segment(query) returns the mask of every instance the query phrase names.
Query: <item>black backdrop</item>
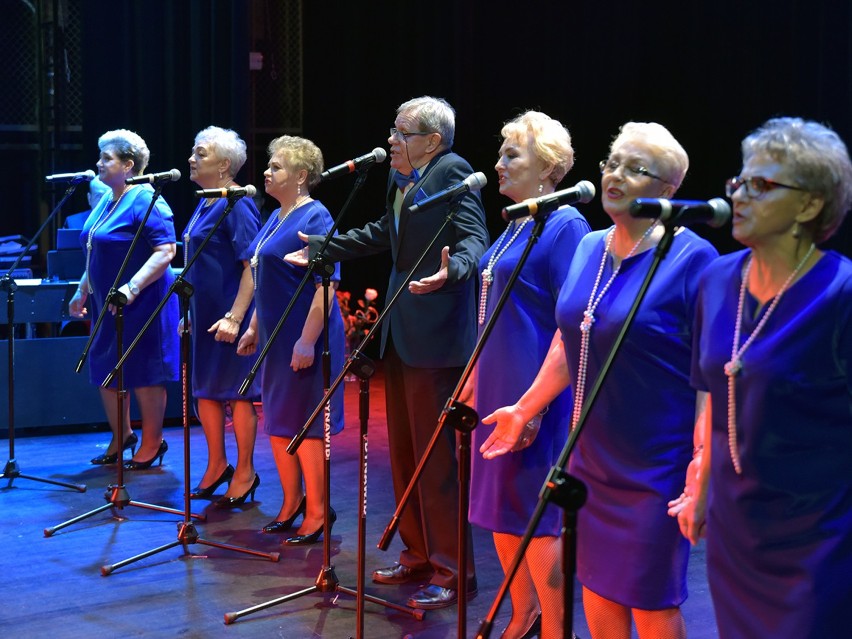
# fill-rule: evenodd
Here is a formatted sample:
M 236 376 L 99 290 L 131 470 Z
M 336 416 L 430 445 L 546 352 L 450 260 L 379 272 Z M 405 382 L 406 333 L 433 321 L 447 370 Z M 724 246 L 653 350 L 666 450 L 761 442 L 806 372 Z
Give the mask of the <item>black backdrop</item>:
M 597 167 L 619 125 L 628 120 L 653 120 L 667 125 L 688 151 L 692 167 L 678 197 L 704 199 L 721 195 L 724 180 L 740 170 L 740 139 L 770 116 L 795 115 L 827 122 L 852 145 L 852 2 L 823 0 L 740 0 L 635 2 L 503 0 L 329 2 L 302 0 L 303 119 L 300 133 L 318 143 L 329 166 L 387 144 L 387 131 L 399 102 L 424 93 L 444 97 L 457 109 L 456 150 L 493 182 L 482 190 L 492 235 L 500 231 L 499 210 L 508 203 L 494 187 L 494 169 L 501 123 L 528 108 L 537 108 L 561 120 L 572 131 L 577 163 L 562 187 L 584 179 L 599 183 Z M 261 186 L 266 145 L 276 127 L 258 134 L 252 105 L 264 100 L 253 81 L 272 70 L 248 71 L 249 51 L 258 50 L 281 66 L 293 63 L 284 52 L 293 32 L 281 33 L 261 22 L 272 5 L 288 4 L 286 0 L 152 0 L 125 2 L 90 0 L 82 3 L 83 150 L 63 153 L 53 171 L 92 169 L 97 156 L 96 138 L 105 130 L 125 126 L 143 135 L 152 151 L 151 172 L 177 167 L 184 173 L 194 134 L 209 123 L 234 128 L 253 143 L 251 166 L 238 175 L 241 182 Z M 32 233 L 51 206 L 53 193 L 42 183 L 44 164 L 3 154 L 5 169 L 19 187 L 7 196 L 0 234 Z M 342 228 L 360 225 L 381 215 L 387 166 L 375 167 Z M 377 257 L 345 265 L 343 286 L 358 294 L 365 286 L 384 287 L 387 257 Z M 193 186 L 186 178 L 164 190 L 182 229 L 194 207 Z M 335 215 L 353 182 L 351 177 L 320 185 L 314 193 Z M 736 249 L 727 228 L 717 231 L 697 228 L 724 252 Z M 852 255 L 852 225 L 848 221 L 829 246 Z M 595 229 L 608 223 L 597 201 L 582 208 Z

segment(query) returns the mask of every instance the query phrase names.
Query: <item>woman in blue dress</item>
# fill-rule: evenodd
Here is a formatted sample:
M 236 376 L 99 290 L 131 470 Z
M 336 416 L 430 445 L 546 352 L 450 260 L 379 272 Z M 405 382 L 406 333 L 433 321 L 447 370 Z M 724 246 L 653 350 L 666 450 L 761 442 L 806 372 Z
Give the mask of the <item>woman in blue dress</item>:
M 161 436 L 166 403 L 166 383 L 178 380 L 177 299 L 171 299 L 145 333 L 123 366 L 123 381 L 125 389 L 132 389 L 141 413 L 143 438 L 137 451 L 138 436 L 130 429 L 129 402 L 125 402 L 123 419 L 118 420 L 116 378 L 109 389 L 99 387 L 118 362 L 114 308 L 110 307 L 91 346 L 88 358 L 91 384 L 98 385 L 113 437 L 105 453 L 91 460 L 93 464 L 117 463 L 123 451 L 118 451 L 118 434 L 121 429 L 124 446 L 136 452 L 126 466 L 133 470 L 149 468 L 157 458 L 161 463 L 168 446 Z M 98 141 L 100 156 L 97 164 L 99 179 L 110 188 L 93 209 L 83 227 L 81 239 L 86 258 L 86 267 L 77 290 L 69 304 L 69 313 L 77 318 L 89 313 L 85 303 L 90 300 L 92 316 L 98 317 L 134 237 L 152 200 L 153 188 L 149 185 L 126 186 L 125 179 L 144 173 L 150 153 L 143 139 L 131 130 L 115 130 L 103 134 Z M 117 290 L 128 298 L 124 310 L 123 349 L 127 348 L 163 297 L 173 281 L 170 265 L 176 246 L 172 212 L 164 199 L 158 198 L 144 226 L 124 274 L 125 281 Z
M 269 436 L 283 491 L 283 502 L 276 518 L 263 528 L 266 533 L 286 533 L 301 514 L 303 518 L 300 528 L 282 543 L 288 545 L 314 544 L 322 534 L 325 508 L 323 420 L 316 418 L 294 456 L 285 452 L 291 439 L 297 435 L 325 395 L 321 355 L 323 348 L 323 289 L 320 276 L 314 274 L 302 291 L 264 361 L 262 375 L 262 396 L 265 430 Z M 282 256 L 302 248 L 298 234 L 328 234 L 333 222 L 328 210 L 310 196 L 310 190 L 320 182 L 323 165 L 322 153 L 312 141 L 293 136 L 281 136 L 269 144 L 270 162 L 264 174 L 266 192 L 281 203 L 249 247 L 250 265 L 254 275 L 256 307 L 249 327 L 239 341 L 238 353 L 251 354 L 268 339 L 305 275 L 305 269 L 285 262 Z M 335 270 L 329 290 L 329 334 L 332 379 L 342 371 L 344 331 L 335 291 L 339 277 L 339 265 Z M 331 434 L 343 429 L 343 392 L 336 392 L 329 405 Z M 332 524 L 337 515 L 331 510 Z
M 522 393 L 530 386 L 547 353 L 556 328 L 555 313 L 556 300 L 575 249 L 581 238 L 591 229 L 577 209 L 565 207 L 551 213 L 481 353 L 473 383 L 466 391 L 475 391 L 474 406 L 484 416 Z M 547 414 L 534 420 L 532 435 L 510 454 L 487 460 L 473 455 L 469 521 L 491 531 L 499 559 L 505 570 L 514 558 L 536 502 L 530 497 L 537 494 L 561 450 L 568 433 L 571 399 L 568 390 L 553 401 Z M 528 111 L 505 125 L 501 132 L 503 140 L 496 166 L 500 193 L 516 202 L 553 193 L 574 164 L 570 133 L 557 121 L 540 112 Z M 502 637 L 511 638 L 539 632 L 542 625 L 553 636 L 562 628 L 563 602 L 561 596 L 561 510 L 548 508 L 510 589 L 513 617 Z M 534 223 L 530 216 L 512 221 L 480 261 L 479 329 L 488 321 L 529 239 Z M 474 431 L 473 450 L 482 445 L 492 428 L 481 425 Z
M 248 249 L 260 227 L 260 214 L 252 199 L 245 197 L 233 201 L 233 206 L 200 253 L 195 253 L 222 215 L 229 202 L 225 197 L 201 200 L 183 232 L 185 261 L 198 255 L 186 278 L 195 285 L 190 301 L 190 322 L 196 328 L 192 332 L 192 394 L 205 435 L 208 451 L 206 470 L 199 484 L 191 490 L 190 498 L 211 498 L 218 487 L 227 482 L 229 487 L 225 495 L 215 502 L 218 508 L 230 508 L 243 503 L 247 495 L 260 481 L 253 464 L 257 425 L 257 415 L 252 401 L 261 394 L 257 379 L 243 396 L 238 391 L 254 363 L 254 358 L 240 357 L 236 349 L 237 338 L 248 326 L 253 308 L 253 286 Z M 189 161 L 190 179 L 203 189 L 225 189 L 236 186 L 234 178 L 246 161 L 246 144 L 234 131 L 211 126 L 197 134 Z M 237 449 L 236 469 L 228 463 L 225 445 L 225 405 L 230 406 Z
M 697 274 L 718 255 L 709 243 L 683 227 L 675 234 L 670 251 L 660 266 L 618 354 L 569 461 L 569 472 L 587 486 L 589 496 L 577 519 L 577 576 L 583 587 L 583 606 L 593 639 L 629 639 L 633 622 L 640 639 L 685 637 L 685 625 L 679 607 L 686 597 L 686 568 L 690 546 L 680 537 L 677 525 L 667 515 L 667 503 L 681 492 L 683 474 L 691 458 L 693 429 L 697 399 L 689 379 Z M 635 198 L 670 198 L 680 186 L 688 166 L 687 154 L 667 129 L 656 123 L 631 123 L 624 124 L 611 146 L 609 158 L 602 162 L 601 196 L 603 207 L 615 226 L 586 235 L 578 246 L 557 303 L 557 321 L 560 333 L 533 385 L 514 406 L 500 409 L 483 422 L 497 421 L 497 428 L 482 447 L 486 457 L 499 454 L 515 445 L 526 423 L 543 410 L 574 380 L 573 425 L 577 422 L 587 390 L 592 387 L 653 260 L 653 250 L 665 231 L 656 221 L 631 217 L 628 207 Z
M 696 424 L 697 459 L 690 471 L 684 495 L 671 505 L 685 535 L 693 544 L 707 530 L 707 571 L 720 637 L 727 639 L 762 637 L 808 639 L 848 636 L 852 590 L 852 261 L 833 252 L 818 249 L 840 226 L 852 202 L 852 165 L 845 145 L 836 133 L 820 124 L 795 118 L 772 119 L 742 141 L 743 163 L 741 174 L 727 182 L 727 192 L 734 205 L 733 237 L 748 249 L 722 257 L 706 271 L 700 286 L 692 380 L 695 387 L 709 392 L 710 401 Z

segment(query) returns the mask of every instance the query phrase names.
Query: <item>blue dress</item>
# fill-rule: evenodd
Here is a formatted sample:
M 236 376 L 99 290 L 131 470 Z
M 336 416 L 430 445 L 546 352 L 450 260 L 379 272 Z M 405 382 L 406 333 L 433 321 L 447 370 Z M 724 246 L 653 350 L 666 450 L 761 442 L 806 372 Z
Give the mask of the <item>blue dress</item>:
M 728 385 L 723 366 L 730 359 L 743 269 L 748 250 L 721 257 L 707 272 L 701 283 L 696 329 L 697 338 L 692 379 L 695 387 L 712 393 L 712 425 L 710 491 L 707 514 L 707 570 L 720 636 L 725 639 L 761 637 L 807 639 L 849 636 L 852 605 L 852 342 L 852 261 L 830 251 L 785 292 L 762 331 L 742 356 L 743 368 L 736 379 L 737 440 L 743 475 L 735 474 L 727 442 Z M 747 339 L 768 308 L 768 304 L 758 311 L 756 299 L 746 292 L 741 343 Z
M 477 367 L 475 406 L 480 417 L 485 417 L 496 409 L 518 399 L 532 383 L 547 353 L 556 329 L 555 312 L 556 301 L 575 249 L 583 236 L 589 232 L 589 225 L 576 209 L 568 207 L 552 213 L 548 218 L 541 237 L 532 250 L 480 355 Z M 567 439 L 572 403 L 571 389 L 567 389 L 553 402 L 543 418 L 538 435 L 528 448 L 489 460 L 484 460 L 478 450 L 495 426 L 479 424 L 474 431 L 472 447 L 472 466 L 469 519 L 472 523 L 495 532 L 522 535 L 536 505 L 539 491 Z M 534 222 L 529 222 L 493 266 L 493 281 L 488 288 L 486 319 L 490 318 L 508 280 L 527 244 Z M 537 535 L 559 535 L 562 510 L 549 504 L 537 530 Z M 513 226 L 501 244 L 499 240 L 484 254 L 479 267 L 480 276 L 495 251 L 499 252 L 515 231 Z
M 185 275 L 185 279 L 194 285 L 194 292 L 190 299 L 190 314 L 192 325 L 192 392 L 194 397 L 221 401 L 234 400 L 250 400 L 260 395 L 260 381 L 256 377 L 245 396 L 237 392 L 256 361 L 256 356 L 239 356 L 236 352 L 237 343 L 217 342 L 214 335 L 206 330 L 230 310 L 238 291 L 243 270 L 242 260 L 250 260 L 249 246 L 260 228 L 260 214 L 251 198 L 240 198 L 222 222 Z M 204 239 L 221 216 L 227 200 L 222 197 L 209 206 L 202 199 L 189 222 L 189 243 L 183 248 L 190 259 Z M 245 313 L 238 335 L 243 334 L 250 322 L 254 306 L 253 301 Z
M 694 310 L 699 274 L 717 255 L 715 248 L 686 228 L 675 236 L 670 250 L 657 271 L 569 459 L 569 472 L 588 487 L 588 497 L 578 516 L 577 576 L 582 585 L 599 595 L 628 607 L 655 611 L 680 605 L 687 597 L 686 578 L 689 544 L 680 534 L 676 520 L 667 515 L 667 502 L 681 494 L 687 465 L 692 457 L 696 394 L 689 384 Z M 655 250 L 646 251 L 623 261 L 622 268 L 596 309 L 588 356 L 586 391 L 587 398 L 654 258 Z M 601 263 L 607 230 L 588 234 L 579 245 L 557 303 L 557 322 L 562 332 L 571 376 L 576 377 L 581 340 L 580 325 Z M 603 288 L 612 273 L 612 260 L 608 257 L 599 288 Z
M 81 244 L 85 253 L 90 230 L 95 226 L 87 280 L 94 291 L 90 296 L 93 319 L 98 317 L 136 232 L 152 200 L 153 188 L 149 185 L 141 185 L 126 191 L 114 210 L 107 215 L 106 208 L 111 201 L 110 194 L 105 195 L 95 207 L 84 225 L 81 235 Z M 179 350 L 177 329 L 178 319 L 178 300 L 172 296 L 156 319 L 146 331 L 123 367 L 124 388 L 132 388 L 160 385 L 178 380 Z M 158 198 L 132 254 L 119 286 L 125 284 L 151 256 L 154 247 L 176 242 L 172 212 L 165 200 Z M 162 277 L 142 290 L 134 302 L 124 308 L 123 350 L 127 349 L 175 279 L 169 267 Z M 115 317 L 107 310 L 102 324 L 92 343 L 89 355 L 90 382 L 99 386 L 118 362 Z M 114 378 L 112 388 L 118 383 Z
M 324 384 L 322 366 L 323 334 L 319 336 L 315 345 L 315 358 L 312 367 L 295 372 L 290 367 L 294 344 L 300 336 L 320 278 L 315 273 L 303 289 L 263 363 L 262 370 L 262 395 L 265 431 L 271 435 L 288 438 L 296 436 L 324 397 Z M 312 201 L 293 210 L 277 230 L 280 209 L 276 209 L 250 246 L 249 254 L 253 256 L 259 243 L 264 242 L 258 254 L 259 263 L 255 273 L 255 300 L 258 324 L 259 350 L 263 348 L 270 334 L 278 323 L 305 273 L 305 269 L 285 262 L 283 256 L 304 246 L 296 233 L 325 235 L 334 223 L 328 211 L 319 201 Z M 344 339 L 342 317 L 335 297 L 333 297 L 330 313 L 331 382 L 336 379 L 343 367 Z M 331 433 L 338 433 L 343 427 L 344 390 L 341 385 L 331 399 Z M 322 420 L 316 419 L 308 431 L 308 437 L 322 438 L 323 429 Z M 339 264 L 331 279 L 339 282 Z

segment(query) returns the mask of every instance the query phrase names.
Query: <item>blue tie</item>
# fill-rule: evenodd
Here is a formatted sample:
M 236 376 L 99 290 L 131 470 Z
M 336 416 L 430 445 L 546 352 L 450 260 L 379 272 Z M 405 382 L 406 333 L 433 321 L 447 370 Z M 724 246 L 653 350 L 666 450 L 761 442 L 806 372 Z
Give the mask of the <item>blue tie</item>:
M 419 181 L 420 177 L 419 173 L 417 169 L 413 169 L 410 175 L 401 174 L 399 171 L 395 172 L 393 178 L 399 189 L 404 191 L 409 184 Z

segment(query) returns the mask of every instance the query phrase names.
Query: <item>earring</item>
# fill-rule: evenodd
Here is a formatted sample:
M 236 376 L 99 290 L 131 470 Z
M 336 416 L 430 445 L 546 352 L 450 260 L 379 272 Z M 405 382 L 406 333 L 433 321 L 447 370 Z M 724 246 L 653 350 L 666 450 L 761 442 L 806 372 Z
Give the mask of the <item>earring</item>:
M 543 192 L 543 183 L 540 183 L 538 189 L 539 194 L 542 194 Z
M 219 175 L 219 179 L 220 181 L 223 177 L 223 174 L 220 170 Z
M 301 184 L 297 185 L 297 196 L 300 197 L 301 197 Z
M 795 222 L 794 226 L 792 230 L 792 234 L 793 238 L 798 239 L 800 238 L 802 234 L 801 230 L 801 226 L 799 222 Z

